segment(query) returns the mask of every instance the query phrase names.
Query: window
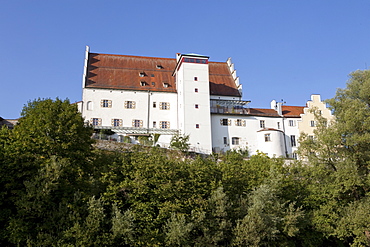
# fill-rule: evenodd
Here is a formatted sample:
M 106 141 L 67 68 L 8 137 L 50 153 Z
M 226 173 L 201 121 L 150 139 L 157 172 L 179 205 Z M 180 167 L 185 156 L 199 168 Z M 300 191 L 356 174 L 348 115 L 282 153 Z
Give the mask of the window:
M 292 158 L 294 159 L 298 159 L 298 157 L 297 153 L 292 153 Z
M 159 106 L 160 110 L 169 110 L 170 108 L 170 103 L 168 102 L 160 102 Z
M 223 144 L 227 145 L 228 143 L 228 138 L 227 137 L 223 137 Z
M 156 68 L 159 69 L 163 69 L 165 68 L 161 65 L 156 65 Z
M 155 82 L 150 83 L 153 85 L 151 86 L 155 86 Z
M 133 120 L 132 121 L 132 126 L 135 127 L 139 128 L 143 126 L 143 122 L 144 121 L 135 119 Z
M 194 77 L 194 81 L 198 81 L 198 77 Z
M 199 105 L 197 104 L 195 104 L 195 108 L 198 109 L 199 109 Z
M 205 59 L 201 59 L 189 58 L 184 58 L 183 60 L 184 62 L 195 63 L 206 64 L 209 62 Z
M 260 120 L 260 128 L 265 128 L 265 121 L 264 120 Z
M 231 125 L 231 120 L 225 119 L 220 119 L 220 124 L 224 126 L 228 126 Z
M 290 140 L 291 138 L 291 146 L 294 147 L 296 146 L 296 140 L 295 135 L 291 135 Z
M 232 137 L 232 145 L 239 145 L 239 142 L 240 138 L 238 137 Z
M 156 108 L 156 102 L 153 102 L 153 108 Z
M 168 88 L 169 84 L 167 83 L 163 83 L 163 87 L 166 88 Z
M 314 141 L 314 136 L 313 135 L 309 135 L 308 138 L 309 140 Z
M 148 84 L 144 81 L 140 81 L 140 85 L 142 86 L 146 86 Z
M 194 90 L 197 94 L 198 92 L 198 88 L 195 88 Z
M 146 76 L 145 72 L 141 72 L 140 71 L 139 76 L 142 77 Z
M 93 102 L 92 101 L 88 101 L 87 104 L 87 110 L 93 110 Z
M 290 127 L 294 127 L 295 125 L 295 121 L 293 120 L 289 120 L 289 125 Z
M 265 141 L 266 142 L 270 142 L 271 141 L 271 137 L 270 134 L 266 134 L 264 135 Z
M 136 105 L 135 101 L 125 101 L 124 106 L 126 109 L 135 109 L 135 105 Z
M 155 77 L 154 74 L 151 74 L 151 77 Z
M 236 119 L 235 121 L 235 125 L 238 126 L 244 126 L 245 128 L 246 124 L 246 121 L 241 119 Z
M 311 120 L 313 121 L 310 121 L 310 125 L 311 127 L 315 127 L 315 121 Z
M 113 126 L 117 127 L 122 126 L 122 119 L 112 119 L 112 126 Z
M 110 100 L 105 99 L 101 100 L 101 107 L 104 108 L 111 108 L 112 106 L 112 101 Z
M 101 118 L 92 118 L 91 120 L 91 124 L 94 126 L 100 126 L 102 121 L 101 122 Z
M 280 129 L 280 122 L 277 122 L 277 128 Z
M 199 128 L 201 126 L 198 124 L 196 124 L 196 128 Z
M 156 128 L 156 121 L 153 121 L 153 128 Z
M 168 121 L 160 121 L 160 128 L 165 129 L 171 128 L 170 127 L 170 122 Z

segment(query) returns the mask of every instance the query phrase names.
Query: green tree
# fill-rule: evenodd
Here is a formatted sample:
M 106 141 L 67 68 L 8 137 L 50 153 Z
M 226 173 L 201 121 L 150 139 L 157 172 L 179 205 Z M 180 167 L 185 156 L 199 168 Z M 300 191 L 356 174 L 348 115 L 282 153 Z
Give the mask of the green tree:
M 368 226 L 369 216 L 361 211 L 367 203 L 366 199 L 370 190 L 370 166 L 370 70 L 351 72 L 346 89 L 338 89 L 335 97 L 327 101 L 335 117 L 335 121 L 326 126 L 325 119 L 320 118 L 319 114 L 315 114 L 320 124 L 315 132 L 315 140 L 310 140 L 304 136 L 301 141 L 300 152 L 308 157 L 309 166 L 303 168 L 308 195 L 304 200 L 304 204 L 311 212 L 311 220 L 315 229 L 322 233 L 329 240 L 337 245 L 342 244 L 350 244 L 357 246 L 366 245 L 368 231 L 362 226 Z
M 84 126 L 84 121 L 77 109 L 76 105 L 71 105 L 68 100 L 39 100 L 27 103 L 22 112 L 22 117 L 12 131 L 5 136 L 1 135 L 0 143 L 4 145 L 5 158 L 0 168 L 1 193 L 2 197 L 1 212 L 7 216 L 2 223 L 7 232 L 4 236 L 3 243 L 9 242 L 19 245 L 50 245 L 60 237 L 63 230 L 69 223 L 66 213 L 75 194 L 79 190 L 89 194 L 89 179 L 92 169 L 90 161 L 92 146 L 91 136 L 92 132 L 91 128 Z
M 173 136 L 172 137 L 170 143 L 170 147 L 181 151 L 183 152 L 187 152 L 189 149 L 190 144 L 188 143 L 190 135 L 181 135 L 177 134 Z

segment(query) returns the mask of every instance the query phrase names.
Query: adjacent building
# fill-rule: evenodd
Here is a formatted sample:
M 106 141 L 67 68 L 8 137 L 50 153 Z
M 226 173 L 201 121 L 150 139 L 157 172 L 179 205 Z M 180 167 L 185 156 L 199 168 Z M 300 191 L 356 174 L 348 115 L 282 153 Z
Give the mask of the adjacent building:
M 320 99 L 320 95 L 312 95 L 311 101 L 305 106 L 286 106 L 281 102 L 272 101 L 270 109 L 248 108 L 249 100 L 242 100 L 242 87 L 230 58 L 225 62 L 217 62 L 209 61 L 209 57 L 197 54 L 176 54 L 175 58 L 165 58 L 91 53 L 87 46 L 86 53 L 82 88 L 83 92 L 82 100 L 79 104 L 79 108 L 86 121 L 93 125 L 95 129 L 109 129 L 115 132 L 118 141 L 128 140 L 133 143 L 138 143 L 139 137 L 160 134 L 158 144 L 163 147 L 169 147 L 171 137 L 176 134 L 189 135 L 190 150 L 197 152 L 209 154 L 213 152 L 224 152 L 231 149 L 247 149 L 251 155 L 260 152 L 265 153 L 270 156 L 297 158 L 296 151 L 301 130 L 311 134 L 315 127 L 310 121 L 314 121 L 313 114 L 309 109 L 314 107 L 320 110 L 324 117 L 332 118 L 331 113 Z

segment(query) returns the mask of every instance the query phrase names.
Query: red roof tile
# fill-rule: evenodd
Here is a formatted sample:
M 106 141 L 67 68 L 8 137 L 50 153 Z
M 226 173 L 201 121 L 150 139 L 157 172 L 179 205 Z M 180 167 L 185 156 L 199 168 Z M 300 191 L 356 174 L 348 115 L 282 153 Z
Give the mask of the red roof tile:
M 90 88 L 120 89 L 133 90 L 172 92 L 176 92 L 176 88 L 175 77 L 171 76 L 176 65 L 176 59 L 164 58 L 106 54 L 89 53 L 88 70 L 86 83 L 85 87 Z M 210 93 L 213 95 L 235 96 L 240 97 L 240 94 L 236 86 L 226 63 L 216 62 L 209 62 L 209 67 Z M 144 73 L 141 78 L 140 73 Z
M 301 116 L 299 115 L 304 113 L 304 110 L 302 110 L 306 107 L 300 106 L 284 106 L 283 104 L 282 108 L 282 112 L 285 117 L 299 117 Z
M 273 109 L 268 109 L 254 108 L 250 108 L 249 114 L 251 115 L 260 116 L 266 116 L 279 117 L 278 113 Z

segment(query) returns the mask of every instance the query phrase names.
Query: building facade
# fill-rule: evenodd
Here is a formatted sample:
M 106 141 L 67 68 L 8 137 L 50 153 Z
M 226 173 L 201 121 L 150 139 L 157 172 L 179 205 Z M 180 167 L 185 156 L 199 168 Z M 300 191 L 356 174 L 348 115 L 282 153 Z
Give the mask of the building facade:
M 230 58 L 225 62 L 215 62 L 209 61 L 209 57 L 196 54 L 176 54 L 176 58 L 163 58 L 105 54 L 91 53 L 87 46 L 86 51 L 82 89 L 83 93 L 82 100 L 79 104 L 79 109 L 86 121 L 93 125 L 95 129 L 109 129 L 115 132 L 115 136 L 119 142 L 125 139 L 133 143 L 138 143 L 139 137 L 144 136 L 148 137 L 156 134 L 160 135 L 157 144 L 163 147 L 169 147 L 172 136 L 176 134 L 189 135 L 190 151 L 209 154 L 213 152 L 224 152 L 231 149 L 247 150 L 252 155 L 258 152 L 265 153 L 269 156 L 297 158 L 296 153 L 300 131 L 308 132 L 313 130 L 315 126 L 308 128 L 307 123 L 311 124 L 313 115 L 310 108 L 319 108 L 324 117 L 332 117 L 319 95 L 313 95 L 311 101 L 305 106 L 285 106 L 280 102 L 272 101 L 270 109 L 248 108 L 249 100 L 242 100 L 242 87 Z

